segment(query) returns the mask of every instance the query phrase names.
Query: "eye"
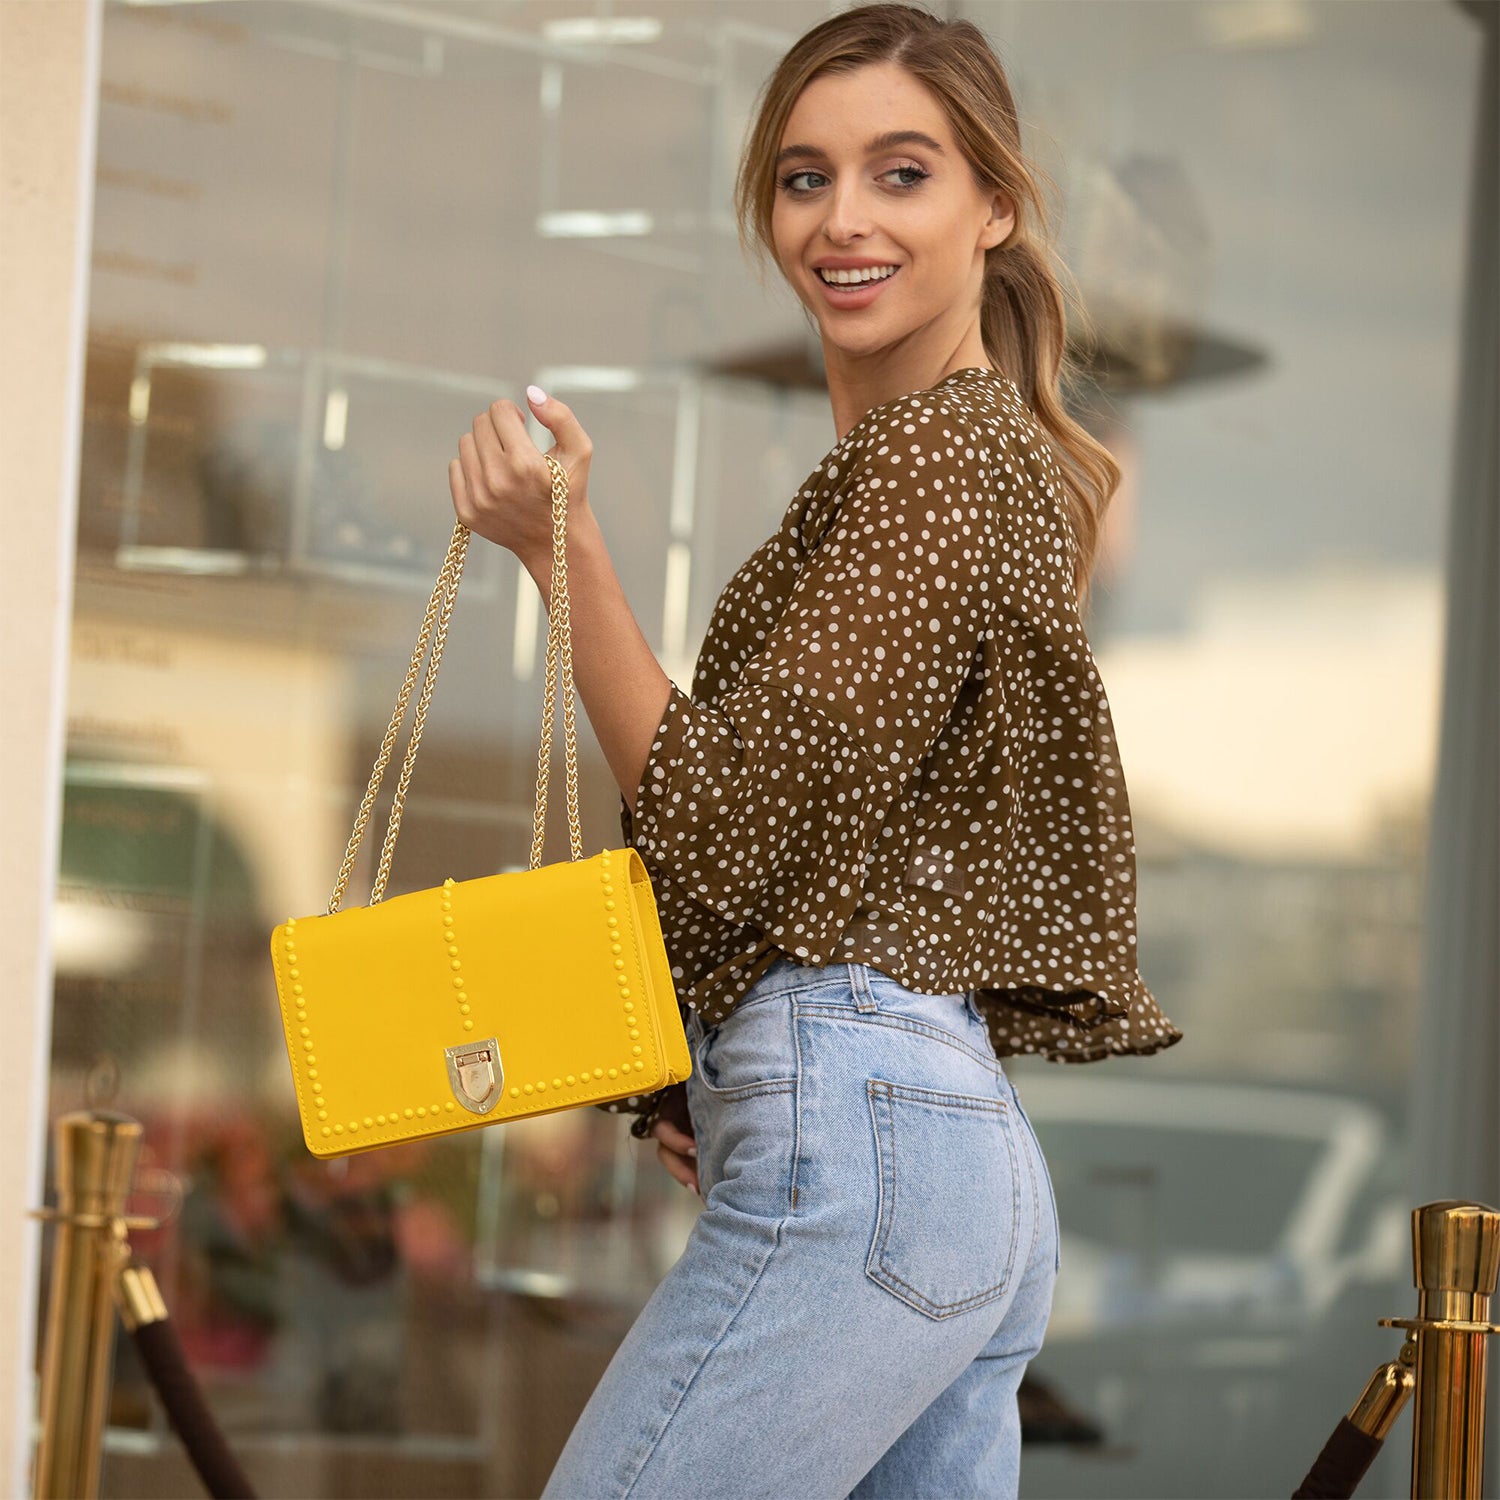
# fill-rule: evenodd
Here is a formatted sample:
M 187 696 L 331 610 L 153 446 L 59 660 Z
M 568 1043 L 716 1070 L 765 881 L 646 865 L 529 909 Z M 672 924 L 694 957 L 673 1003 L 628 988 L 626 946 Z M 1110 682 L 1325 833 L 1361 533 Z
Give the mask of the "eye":
M 920 167 L 913 165 L 902 165 L 883 175 L 889 176 L 893 173 L 905 173 L 914 175 L 915 181 L 898 184 L 903 189 L 908 189 L 917 186 L 919 182 L 928 178 L 930 174 Z
M 802 192 L 809 191 L 809 189 L 793 189 L 792 184 L 798 177 L 821 175 L 808 168 L 783 175 L 779 180 L 778 185 L 784 190 L 795 192 Z

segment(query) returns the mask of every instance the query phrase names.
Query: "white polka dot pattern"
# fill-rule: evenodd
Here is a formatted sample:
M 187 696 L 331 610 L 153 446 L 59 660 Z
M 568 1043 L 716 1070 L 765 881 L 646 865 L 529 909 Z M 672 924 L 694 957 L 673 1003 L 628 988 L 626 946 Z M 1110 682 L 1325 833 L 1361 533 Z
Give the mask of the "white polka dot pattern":
M 999 1056 L 1028 1052 L 1074 1063 L 1158 1051 L 1182 1038 L 1144 985 L 1136 966 L 1134 839 L 1108 703 L 1072 594 L 1073 541 L 1055 459 L 1017 387 L 1000 372 L 969 366 L 922 390 L 872 408 L 809 474 L 775 534 L 736 572 L 716 601 L 688 695 L 673 683 L 632 814 L 621 797 L 622 830 L 649 868 L 680 1001 L 716 1026 L 778 955 L 806 964 L 865 961 L 921 993 L 974 991 Z M 669 1090 L 595 1106 L 637 1116 L 631 1132 L 644 1138 Z

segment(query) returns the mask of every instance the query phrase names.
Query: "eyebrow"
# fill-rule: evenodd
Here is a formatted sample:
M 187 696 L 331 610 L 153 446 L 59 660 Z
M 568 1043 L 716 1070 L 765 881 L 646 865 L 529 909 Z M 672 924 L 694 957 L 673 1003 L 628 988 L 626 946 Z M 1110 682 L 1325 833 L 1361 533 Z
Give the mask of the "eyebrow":
M 914 144 L 922 146 L 940 155 L 945 155 L 944 148 L 930 136 L 918 130 L 894 130 L 876 136 L 867 143 L 866 154 L 872 155 L 902 144 Z M 781 150 L 776 159 L 777 166 L 794 157 L 816 159 L 824 161 L 830 160 L 826 152 L 817 146 L 805 144 L 795 144 Z

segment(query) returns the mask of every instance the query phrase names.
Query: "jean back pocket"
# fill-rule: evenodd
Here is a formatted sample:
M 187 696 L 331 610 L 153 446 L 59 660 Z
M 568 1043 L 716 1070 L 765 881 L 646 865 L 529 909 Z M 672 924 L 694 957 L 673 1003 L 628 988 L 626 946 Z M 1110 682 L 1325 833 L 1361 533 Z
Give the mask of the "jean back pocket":
M 867 1256 L 866 1275 L 932 1319 L 952 1316 L 1002 1296 L 1011 1284 L 1020 1232 L 1020 1173 L 1008 1103 L 1003 1098 L 964 1094 L 871 1078 L 866 1085 L 880 1177 L 877 1220 Z

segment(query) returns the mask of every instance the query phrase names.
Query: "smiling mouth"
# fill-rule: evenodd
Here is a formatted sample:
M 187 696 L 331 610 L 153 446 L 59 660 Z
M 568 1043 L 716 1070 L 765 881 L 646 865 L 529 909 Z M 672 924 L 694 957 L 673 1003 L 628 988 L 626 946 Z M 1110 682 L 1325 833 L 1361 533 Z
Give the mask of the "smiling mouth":
M 900 266 L 887 266 L 852 272 L 830 272 L 822 268 L 816 270 L 817 278 L 826 286 L 838 289 L 853 289 L 878 284 L 893 277 L 899 270 Z M 849 279 L 831 279 L 836 276 Z

